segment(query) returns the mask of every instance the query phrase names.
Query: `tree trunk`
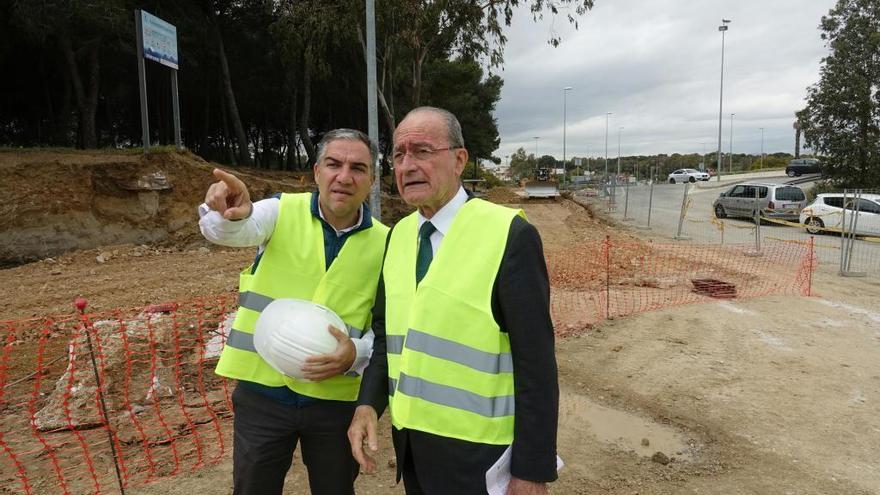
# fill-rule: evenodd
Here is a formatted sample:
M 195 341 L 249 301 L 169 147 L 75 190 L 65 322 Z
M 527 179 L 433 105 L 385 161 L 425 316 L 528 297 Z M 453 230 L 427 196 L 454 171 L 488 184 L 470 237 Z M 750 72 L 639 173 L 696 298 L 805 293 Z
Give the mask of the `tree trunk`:
M 412 83 L 413 93 L 413 108 L 419 107 L 421 104 L 422 70 L 423 65 L 432 43 L 430 41 L 418 51 L 417 57 L 413 62 L 413 79 Z
M 80 75 L 75 53 L 69 38 L 64 32 L 59 35 L 59 40 L 73 85 L 79 117 L 79 147 L 84 148 L 97 148 L 97 139 L 95 117 L 98 99 L 99 75 L 100 75 L 99 54 L 100 38 L 88 42 L 83 49 L 86 50 L 88 75 L 87 86 L 83 85 L 83 80 Z
M 202 134 L 199 141 L 198 148 L 200 152 L 204 152 L 208 150 L 209 142 L 209 136 L 211 131 L 210 124 L 210 111 L 212 103 L 211 98 L 211 85 L 206 83 L 204 94 L 204 104 L 203 123 Z
M 308 157 L 308 166 L 312 165 L 317 161 L 316 152 L 314 144 L 311 139 L 309 132 L 310 100 L 311 96 L 311 64 L 307 55 L 303 68 L 303 103 L 299 123 L 299 131 L 302 142 Z
M 41 49 L 40 64 L 40 77 L 42 85 L 42 95 L 44 102 L 46 119 L 48 123 L 48 128 L 45 136 L 41 136 L 38 140 L 37 145 L 42 146 L 51 142 L 53 135 L 53 130 L 56 119 L 52 98 L 52 94 L 48 84 L 48 77 L 46 73 L 45 62 L 45 51 Z M 38 119 L 43 120 L 42 112 Z
M 236 155 L 233 144 L 231 141 L 228 123 L 228 119 L 225 101 L 225 92 L 224 91 L 220 97 L 224 100 L 222 105 L 220 105 L 223 135 L 224 150 L 226 153 L 226 160 L 233 165 L 237 164 L 235 156 Z
M 797 158 L 796 159 L 800 157 L 801 141 L 801 129 L 797 127 L 796 132 L 796 138 L 795 149 L 794 158 Z
M 385 96 L 386 88 L 386 74 L 389 74 L 389 80 L 394 80 L 390 75 L 392 71 L 391 64 L 391 57 L 389 44 L 386 36 L 386 45 L 385 54 L 382 59 L 382 77 L 377 83 L 377 93 L 378 101 L 382 109 L 387 124 L 389 129 L 389 135 L 393 133 L 396 127 L 396 123 L 394 114 L 393 95 L 393 82 L 388 90 L 389 95 L 387 100 Z M 366 43 L 360 25 L 357 28 L 358 36 L 362 46 L 362 53 L 366 64 L 367 56 Z
M 413 60 L 412 80 L 411 84 L 412 92 L 412 107 L 415 108 L 420 106 L 421 77 L 421 65 L 419 61 L 420 57 Z
M 64 79 L 63 90 L 61 100 L 60 110 L 57 114 L 56 121 L 54 122 L 53 139 L 53 144 L 61 146 L 71 146 L 69 137 L 71 132 L 72 85 L 68 73 L 68 77 Z M 67 71 L 62 72 L 67 73 Z
M 389 130 L 389 135 L 393 134 L 396 127 L 396 121 L 394 109 L 393 80 L 393 63 L 390 45 L 386 36 L 386 47 L 382 62 L 382 73 L 381 84 L 377 89 L 379 102 L 382 107 Z M 386 84 L 386 81 L 391 81 L 390 86 Z M 387 100 L 385 96 L 387 90 L 388 95 Z
M 288 126 L 288 141 L 287 164 L 287 170 L 293 170 L 298 169 L 299 163 L 297 162 L 298 156 L 296 139 L 297 127 L 297 109 L 298 87 L 294 84 L 290 96 L 290 108 Z M 292 73 L 288 80 L 292 83 L 294 80 Z
M 239 157 L 239 162 L 243 165 L 250 165 L 251 161 L 247 137 L 244 131 L 238 110 L 231 82 L 231 78 L 224 46 L 221 34 L 218 26 L 215 21 L 213 27 L 216 42 L 220 61 L 222 81 L 228 107 L 228 117 L 231 121 L 238 145 Z

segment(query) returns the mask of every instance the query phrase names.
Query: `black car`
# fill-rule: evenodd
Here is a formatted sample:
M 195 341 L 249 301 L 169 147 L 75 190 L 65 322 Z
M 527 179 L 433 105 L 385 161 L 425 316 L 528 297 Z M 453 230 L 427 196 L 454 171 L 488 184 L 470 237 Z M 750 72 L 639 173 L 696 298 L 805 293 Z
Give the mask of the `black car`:
M 790 177 L 796 177 L 805 174 L 815 174 L 820 173 L 819 162 L 816 158 L 805 158 L 803 159 L 794 159 L 790 161 L 786 168 L 786 175 Z

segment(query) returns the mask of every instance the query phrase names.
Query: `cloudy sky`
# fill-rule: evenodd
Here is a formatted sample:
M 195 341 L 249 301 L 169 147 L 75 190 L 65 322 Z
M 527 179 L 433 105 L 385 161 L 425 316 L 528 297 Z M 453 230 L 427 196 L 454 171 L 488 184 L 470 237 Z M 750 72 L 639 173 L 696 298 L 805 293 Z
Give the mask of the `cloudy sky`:
M 717 28 L 722 18 L 732 20 L 725 41 L 722 149 L 727 152 L 730 145 L 730 113 L 735 113 L 733 120 L 733 152 L 760 153 L 762 126 L 765 152 L 794 151 L 793 113 L 803 107 L 807 86 L 817 82 L 821 58 L 827 54 L 818 29 L 820 18 L 835 4 L 835 0 L 595 0 L 595 8 L 581 19 L 577 31 L 563 18 L 533 22 L 527 11 L 518 12 L 509 31 L 503 71 L 504 87 L 496 112 L 502 142 L 496 156 L 505 157 L 521 147 L 534 154 L 537 135 L 537 153 L 563 157 L 563 88 L 567 86 L 566 156 L 605 156 L 605 112 L 613 112 L 608 122 L 608 157 L 617 156 L 618 130 L 621 126 L 621 155 L 708 151 L 717 150 L 721 53 L 721 34 Z M 564 38 L 560 47 L 552 48 L 545 42 L 553 31 Z

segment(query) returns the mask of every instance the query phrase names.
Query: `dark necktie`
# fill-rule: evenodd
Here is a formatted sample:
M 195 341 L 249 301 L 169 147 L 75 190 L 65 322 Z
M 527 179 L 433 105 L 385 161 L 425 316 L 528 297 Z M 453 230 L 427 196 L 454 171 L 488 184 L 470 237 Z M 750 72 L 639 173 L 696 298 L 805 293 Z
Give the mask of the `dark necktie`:
M 419 230 L 419 238 L 416 269 L 416 283 L 418 284 L 423 278 L 427 272 L 433 257 L 432 247 L 430 237 L 436 230 L 435 226 L 431 222 L 427 221 L 422 224 Z

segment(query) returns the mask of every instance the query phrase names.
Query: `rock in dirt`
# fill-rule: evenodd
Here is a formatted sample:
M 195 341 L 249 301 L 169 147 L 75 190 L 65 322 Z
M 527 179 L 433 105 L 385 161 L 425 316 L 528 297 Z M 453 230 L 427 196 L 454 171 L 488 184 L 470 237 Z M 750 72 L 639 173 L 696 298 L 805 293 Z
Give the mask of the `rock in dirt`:
M 670 463 L 670 459 L 666 455 L 661 452 L 657 451 L 659 452 L 656 452 L 652 455 L 651 460 L 656 463 L 663 465 L 666 465 Z
M 121 325 L 119 321 L 107 320 L 95 322 L 91 334 L 92 345 L 101 371 L 102 390 L 109 410 L 124 410 L 123 402 L 151 404 L 163 397 L 173 396 L 175 389 L 174 365 L 175 329 L 180 333 L 184 329 L 167 314 L 154 313 L 139 316 Z M 82 334 L 71 340 L 68 349 L 68 365 L 41 409 L 34 416 L 34 425 L 42 431 L 61 429 L 83 429 L 101 425 L 103 422 L 97 408 L 96 399 L 98 389 L 86 336 Z M 132 367 L 132 359 L 144 361 L 149 364 Z M 198 356 L 185 356 L 179 359 L 198 361 Z M 150 363 L 150 353 L 155 353 L 157 361 Z

